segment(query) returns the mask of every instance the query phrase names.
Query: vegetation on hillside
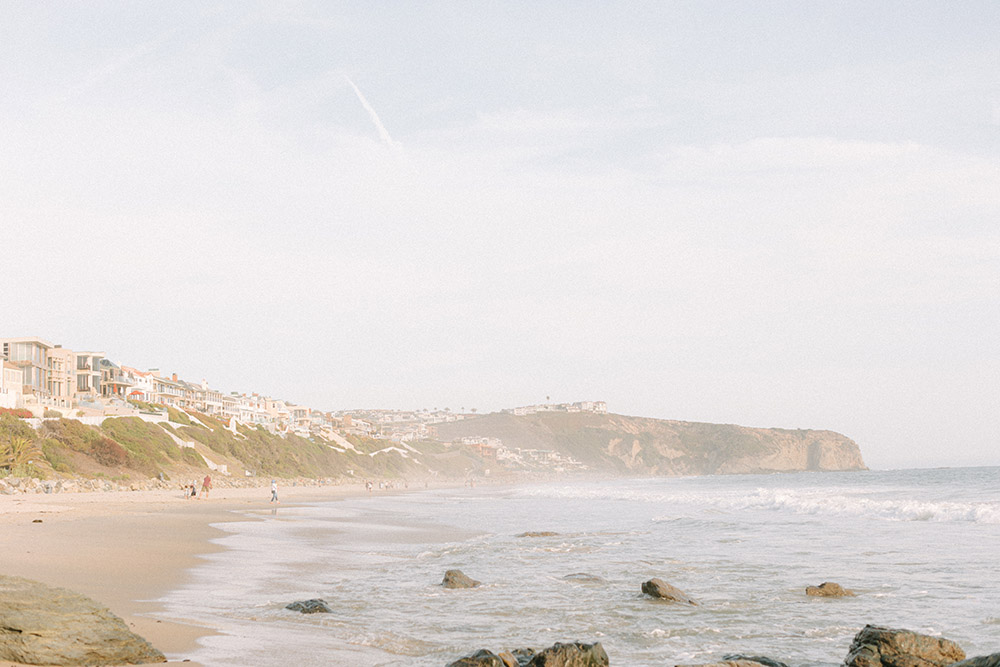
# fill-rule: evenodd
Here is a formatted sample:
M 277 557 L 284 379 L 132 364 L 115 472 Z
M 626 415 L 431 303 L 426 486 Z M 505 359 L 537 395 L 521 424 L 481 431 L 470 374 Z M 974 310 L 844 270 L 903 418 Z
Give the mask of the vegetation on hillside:
M 169 408 L 166 422 L 148 422 L 138 417 L 110 417 L 95 427 L 67 418 L 44 420 L 37 431 L 15 415 L 0 415 L 0 476 L 12 475 L 45 478 L 73 476 L 131 479 L 158 476 L 181 479 L 199 476 L 208 466 L 226 466 L 229 474 L 286 478 L 418 479 L 430 476 L 461 477 L 483 469 L 485 463 L 479 456 L 463 450 L 452 450 L 434 441 L 414 443 L 405 448 L 380 440 L 348 435 L 355 452 L 322 439 L 273 434 L 261 427 L 239 425 L 233 432 L 226 423 L 208 415 Z

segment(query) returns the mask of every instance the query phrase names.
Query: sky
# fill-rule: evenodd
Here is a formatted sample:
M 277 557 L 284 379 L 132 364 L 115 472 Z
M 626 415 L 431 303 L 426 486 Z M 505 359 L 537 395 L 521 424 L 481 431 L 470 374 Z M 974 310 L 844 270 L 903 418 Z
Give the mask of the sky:
M 611 413 L 765 427 L 833 429 L 856 440 L 871 468 L 1000 464 L 1000 2 L 427 2 L 0 2 L 0 336 L 37 336 L 72 349 L 104 351 L 113 362 L 157 369 L 228 391 L 255 391 L 324 410 L 370 408 L 492 410 L 547 401 L 606 400 Z

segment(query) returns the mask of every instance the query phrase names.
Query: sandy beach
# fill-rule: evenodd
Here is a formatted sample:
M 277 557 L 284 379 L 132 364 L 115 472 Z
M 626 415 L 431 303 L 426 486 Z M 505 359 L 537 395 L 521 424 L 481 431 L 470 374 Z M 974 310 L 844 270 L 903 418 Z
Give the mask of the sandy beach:
M 215 488 L 206 499 L 185 499 L 181 490 L 0 496 L 0 573 L 29 578 L 53 586 L 64 587 L 93 598 L 124 619 L 133 630 L 166 654 L 171 664 L 184 662 L 195 648 L 197 639 L 211 632 L 205 628 L 158 620 L 149 615 L 161 608 L 155 600 L 182 583 L 187 571 L 198 563 L 198 556 L 220 549 L 210 541 L 222 533 L 211 524 L 246 519 L 233 511 L 271 508 L 269 487 L 251 488 Z M 282 487 L 282 504 L 287 507 L 299 502 L 330 500 L 366 493 L 361 485 L 306 487 Z M 7 667 L 17 663 L 0 662 L 0 667 Z M 188 660 L 184 665 L 198 665 Z

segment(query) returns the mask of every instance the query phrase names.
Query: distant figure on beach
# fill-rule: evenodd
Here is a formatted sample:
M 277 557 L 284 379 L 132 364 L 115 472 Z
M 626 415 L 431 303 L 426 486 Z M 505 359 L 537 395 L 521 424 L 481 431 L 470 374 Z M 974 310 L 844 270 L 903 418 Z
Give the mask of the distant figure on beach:
M 189 496 L 189 498 L 196 498 L 197 496 L 197 492 L 196 483 L 192 482 L 189 487 L 185 487 L 190 489 Z
M 208 494 L 212 487 L 211 478 L 209 475 L 206 475 L 203 481 L 202 486 L 202 494 L 207 498 Z
M 276 480 L 271 479 L 271 489 L 272 497 L 270 503 L 278 503 L 277 489 L 277 485 Z

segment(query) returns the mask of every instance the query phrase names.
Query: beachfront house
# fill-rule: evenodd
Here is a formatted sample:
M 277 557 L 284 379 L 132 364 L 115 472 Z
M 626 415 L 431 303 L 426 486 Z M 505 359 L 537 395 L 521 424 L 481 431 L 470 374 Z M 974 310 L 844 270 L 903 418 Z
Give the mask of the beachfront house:
M 75 403 L 90 403 L 100 406 L 102 373 L 101 368 L 101 361 L 106 355 L 102 352 L 83 351 L 74 353 L 74 373 L 75 379 L 73 397 Z
M 71 406 L 74 397 L 75 377 L 74 369 L 75 363 L 74 352 L 59 345 L 55 345 L 48 351 L 47 360 L 47 371 L 46 385 L 50 405 L 67 408 Z
M 100 386 L 101 388 L 101 396 L 105 398 L 111 398 L 126 399 L 132 385 L 128 379 L 122 367 L 103 357 L 100 362 L 101 376 Z
M 0 359 L 0 407 L 9 408 L 18 408 L 23 407 L 23 375 L 20 367 L 6 360 Z
M 183 403 L 185 394 L 183 386 L 175 379 L 176 375 L 171 378 L 163 377 L 160 373 L 159 369 L 149 369 L 152 376 L 153 392 L 153 402 L 163 405 L 175 407 L 180 407 Z
M 29 337 L 25 338 L 8 338 L 0 339 L 0 348 L 5 359 L 22 370 L 22 392 L 26 398 L 30 397 L 41 403 L 48 399 L 48 354 L 54 345 L 39 338 Z

